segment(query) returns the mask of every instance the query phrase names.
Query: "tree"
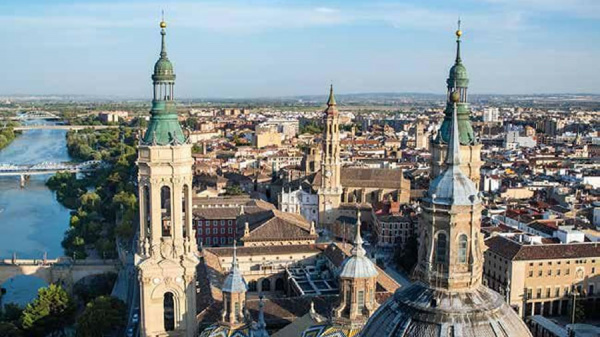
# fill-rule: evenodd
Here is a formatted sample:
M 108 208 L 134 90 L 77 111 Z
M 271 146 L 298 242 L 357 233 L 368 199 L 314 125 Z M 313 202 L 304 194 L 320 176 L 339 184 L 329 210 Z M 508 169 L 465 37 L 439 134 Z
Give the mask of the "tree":
M 585 302 L 583 300 L 579 299 L 575 304 L 575 323 L 580 323 L 584 321 L 585 321 L 586 317 L 585 307 L 583 302 Z
M 23 336 L 23 332 L 14 324 L 9 322 L 0 322 L 0 337 L 21 337 Z
M 75 311 L 75 307 L 73 301 L 64 289 L 60 285 L 52 284 L 47 287 L 39 289 L 37 297 L 34 301 L 28 304 L 23 312 L 22 319 L 22 325 L 28 336 L 35 336 L 44 337 L 49 335 L 53 336 L 60 333 L 64 334 L 64 328 L 73 323 Z
M 405 272 L 410 273 L 412 269 L 415 265 L 418 259 L 418 242 L 416 233 L 414 233 L 409 237 L 408 237 L 402 250 L 399 245 L 396 248 L 394 259 L 397 267 L 402 268 Z
M 228 195 L 241 195 L 245 193 L 242 188 L 238 185 L 231 185 L 233 186 L 228 186 L 227 185 L 225 194 Z
M 12 323 L 18 326 L 19 324 L 20 319 L 23 312 L 23 308 L 18 305 L 14 303 L 6 303 L 8 304 L 4 305 L 4 309 L 0 314 L 0 321 Z
M 77 337 L 100 337 L 108 335 L 112 332 L 125 326 L 127 322 L 127 312 L 125 303 L 119 299 L 109 296 L 100 296 L 87 304 L 83 313 L 77 321 Z
M 87 303 L 98 297 L 103 296 L 108 296 L 111 292 L 117 278 L 117 273 L 103 273 L 105 274 L 96 275 L 84 278 L 75 284 L 73 288 L 73 292 L 83 303 Z

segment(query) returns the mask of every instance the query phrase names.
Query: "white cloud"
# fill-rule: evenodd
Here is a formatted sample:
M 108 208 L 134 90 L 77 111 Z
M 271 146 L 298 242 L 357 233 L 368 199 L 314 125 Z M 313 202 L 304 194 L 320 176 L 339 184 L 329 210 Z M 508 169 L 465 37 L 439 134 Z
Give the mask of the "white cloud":
M 459 13 L 463 15 L 467 26 L 480 31 L 493 32 L 499 29 L 521 29 L 526 27 L 526 15 L 518 11 L 460 13 L 431 7 L 386 3 L 341 5 L 337 8 L 296 5 L 269 4 L 257 5 L 214 3 L 178 2 L 167 6 L 167 20 L 178 26 L 198 28 L 217 32 L 246 34 L 279 29 L 296 28 L 321 27 L 367 23 L 389 25 L 395 28 L 421 30 L 445 30 L 453 26 Z M 0 17 L 4 23 L 14 27 L 31 28 L 43 27 L 61 29 L 100 28 L 120 28 L 147 27 L 149 23 L 159 18 L 160 10 L 164 4 L 159 2 L 126 2 L 122 3 L 86 3 L 54 5 L 43 11 L 44 15 L 15 15 Z M 489 1 L 507 1 L 505 0 L 485 0 Z

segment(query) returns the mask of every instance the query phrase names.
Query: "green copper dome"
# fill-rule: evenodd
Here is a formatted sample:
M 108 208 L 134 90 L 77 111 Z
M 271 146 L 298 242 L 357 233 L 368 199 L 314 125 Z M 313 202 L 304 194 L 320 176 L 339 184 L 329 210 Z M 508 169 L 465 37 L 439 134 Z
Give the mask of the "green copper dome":
M 477 140 L 470 120 L 470 108 L 467 99 L 467 90 L 469 82 L 466 67 L 463 65 L 460 54 L 460 48 L 462 31 L 458 30 L 456 44 L 457 42 L 456 56 L 454 65 L 450 69 L 448 78 L 446 82 L 448 90 L 448 98 L 445 112 L 445 116 L 437 137 L 435 141 L 439 143 L 449 143 L 451 136 L 452 115 L 454 108 L 454 103 L 456 103 L 459 137 L 460 144 L 465 145 L 477 144 Z M 456 102 L 452 102 L 452 98 L 456 98 Z
M 154 97 L 152 102 L 151 117 L 149 124 L 143 139 L 143 144 L 161 146 L 182 144 L 186 142 L 186 137 L 184 134 L 178 119 L 175 102 L 173 97 L 175 76 L 172 64 L 167 56 L 165 38 L 166 34 L 164 22 L 161 22 L 161 33 L 162 37 L 160 57 L 154 67 L 154 73 L 152 77 L 154 88 Z
M 156 63 L 154 67 L 154 74 L 157 75 L 173 75 L 174 71 L 173 70 L 173 66 L 169 59 L 167 58 L 160 58 Z
M 466 87 L 468 86 L 469 81 L 466 68 L 462 63 L 456 63 L 450 68 L 449 76 L 447 82 L 449 86 Z

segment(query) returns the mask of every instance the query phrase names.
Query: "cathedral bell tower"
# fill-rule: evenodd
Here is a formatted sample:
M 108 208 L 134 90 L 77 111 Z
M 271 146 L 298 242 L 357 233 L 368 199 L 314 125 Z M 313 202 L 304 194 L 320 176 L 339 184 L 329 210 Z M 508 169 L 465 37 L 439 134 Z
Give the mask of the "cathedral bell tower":
M 319 222 L 322 224 L 330 224 L 334 222 L 336 218 L 338 208 L 341 201 L 342 190 L 340 172 L 341 170 L 340 147 L 339 113 L 336 107 L 336 103 L 333 91 L 333 85 L 331 88 L 326 110 L 324 112 L 324 129 L 322 143 L 321 174 L 321 185 L 318 190 L 319 202 Z
M 427 194 L 422 203 L 422 212 L 420 222 L 420 236 L 419 261 L 415 269 L 415 275 L 422 281 L 431 287 L 445 289 L 452 291 L 461 291 L 478 288 L 481 284 L 483 264 L 483 238 L 480 232 L 481 213 L 482 209 L 481 203 L 476 186 L 462 171 L 459 131 L 459 121 L 457 116 L 458 104 L 460 100 L 460 91 L 452 92 L 450 99 L 453 101 L 450 137 L 445 158 L 446 169 L 431 183 Z
M 446 167 L 446 159 L 447 147 L 451 137 L 451 132 L 452 114 L 456 103 L 460 146 L 461 168 L 464 173 L 473 181 L 478 189 L 480 184 L 480 169 L 483 163 L 481 160 L 481 145 L 475 135 L 470 120 L 470 110 L 467 91 L 469 82 L 466 68 L 462 62 L 460 50 L 462 32 L 460 29 L 460 20 L 456 34 L 456 56 L 454 65 L 451 67 L 447 81 L 447 101 L 444 119 L 436 137 L 432 139 L 431 150 L 432 148 L 431 164 L 431 177 L 437 177 Z M 452 96 L 455 92 L 460 96 L 458 102 L 452 102 Z
M 195 289 L 197 258 L 195 254 L 195 234 L 192 225 L 192 164 L 191 147 L 186 138 L 179 123 L 174 100 L 174 86 L 175 76 L 172 65 L 167 56 L 165 40 L 166 34 L 166 24 L 163 20 L 160 24 L 162 41 L 160 57 L 155 65 L 152 77 L 154 90 L 150 120 L 146 133 L 139 142 L 137 166 L 138 164 L 139 208 L 140 216 L 138 253 L 136 257 L 136 263 L 140 285 L 140 336 L 196 336 L 196 294 Z

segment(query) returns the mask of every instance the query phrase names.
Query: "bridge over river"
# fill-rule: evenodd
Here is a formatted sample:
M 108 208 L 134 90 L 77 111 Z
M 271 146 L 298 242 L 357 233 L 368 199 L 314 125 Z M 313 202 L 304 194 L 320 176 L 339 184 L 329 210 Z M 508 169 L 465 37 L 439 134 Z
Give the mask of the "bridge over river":
M 23 188 L 30 175 L 45 175 L 60 172 L 80 173 L 93 171 L 106 165 L 105 161 L 93 160 L 77 164 L 62 163 L 44 162 L 33 165 L 0 164 L 0 176 L 16 176 L 20 177 L 21 188 L 22 186 Z
M 102 274 L 110 272 L 117 274 L 123 264 L 118 259 L 114 260 L 74 260 L 70 258 L 62 257 L 64 258 L 46 260 L 12 259 L 6 259 L 0 260 L 0 285 L 10 279 L 21 275 L 37 277 L 49 284 L 60 284 L 68 290 L 72 290 L 73 285 L 84 278 L 89 276 Z

